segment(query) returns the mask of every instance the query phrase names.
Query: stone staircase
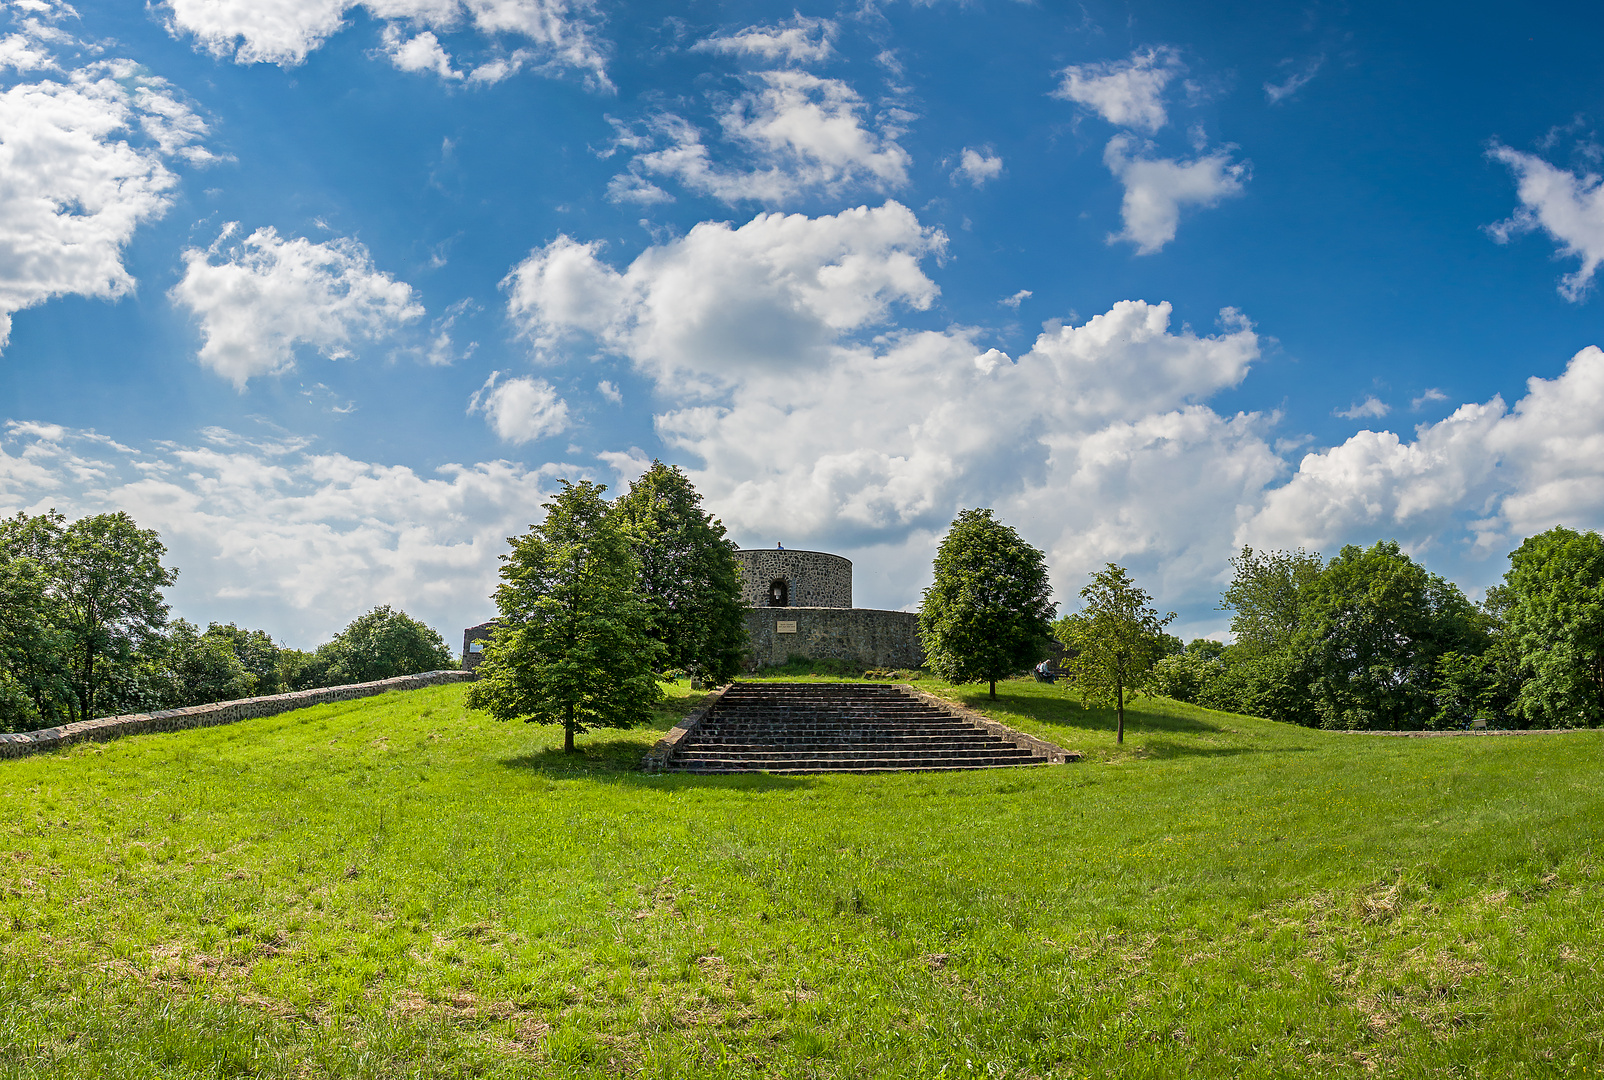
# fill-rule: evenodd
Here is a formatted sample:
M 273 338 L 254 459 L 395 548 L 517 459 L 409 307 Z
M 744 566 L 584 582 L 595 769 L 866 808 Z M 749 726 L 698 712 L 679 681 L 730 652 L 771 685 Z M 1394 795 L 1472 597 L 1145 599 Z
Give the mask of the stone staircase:
M 648 759 L 648 765 L 680 771 L 702 773 L 754 772 L 793 773 L 976 769 L 1038 765 L 1079 756 L 1034 739 L 901 686 L 852 683 L 763 683 L 731 683 L 710 706 L 670 733 Z

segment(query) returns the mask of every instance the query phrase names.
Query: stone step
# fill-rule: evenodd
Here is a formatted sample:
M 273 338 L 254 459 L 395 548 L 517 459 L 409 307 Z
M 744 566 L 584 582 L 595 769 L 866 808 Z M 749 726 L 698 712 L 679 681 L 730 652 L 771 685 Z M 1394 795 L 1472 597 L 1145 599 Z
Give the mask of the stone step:
M 809 765 L 791 765 L 759 769 L 744 767 L 700 767 L 675 764 L 673 769 L 687 773 L 713 775 L 750 773 L 759 771 L 776 775 L 830 773 L 849 773 L 964 771 L 972 770 L 1006 768 L 1016 769 L 1049 764 L 1045 760 L 1033 758 L 1025 761 L 988 764 L 977 763 L 945 764 L 912 764 L 858 765 L 847 767 L 834 763 L 824 763 Z

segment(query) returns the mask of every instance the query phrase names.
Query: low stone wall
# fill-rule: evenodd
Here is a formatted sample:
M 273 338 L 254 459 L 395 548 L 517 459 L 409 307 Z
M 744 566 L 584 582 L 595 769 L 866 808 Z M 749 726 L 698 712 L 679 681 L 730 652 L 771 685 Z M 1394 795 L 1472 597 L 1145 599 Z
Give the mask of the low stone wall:
M 474 680 L 471 671 L 445 670 L 356 684 L 322 688 L 153 712 L 100 718 L 24 733 L 0 733 L 0 758 L 16 758 L 53 750 L 83 741 L 106 741 L 128 735 L 172 731 L 227 724 L 318 705 L 372 696 L 395 690 L 405 690 Z
M 869 667 L 892 668 L 921 666 L 924 657 L 917 630 L 918 618 L 914 613 L 868 609 L 821 607 L 748 608 L 746 620 L 753 664 L 758 667 L 784 664 L 793 654 L 813 659 L 839 659 Z
M 654 772 L 664 770 L 671 756 L 681 742 L 696 729 L 734 683 L 721 687 L 697 709 L 683 719 L 661 738 L 646 754 L 643 763 L 643 769 Z

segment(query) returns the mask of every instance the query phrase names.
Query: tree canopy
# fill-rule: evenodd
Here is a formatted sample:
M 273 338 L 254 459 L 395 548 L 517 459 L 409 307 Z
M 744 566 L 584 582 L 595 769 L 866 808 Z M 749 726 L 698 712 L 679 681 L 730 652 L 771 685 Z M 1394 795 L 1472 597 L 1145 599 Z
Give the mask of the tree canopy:
M 1113 702 L 1117 715 L 1117 742 L 1123 742 L 1125 696 L 1145 689 L 1155 664 L 1170 652 L 1170 640 L 1163 628 L 1177 617 L 1173 611 L 1161 618 L 1151 606 L 1151 597 L 1137 586 L 1126 569 L 1111 562 L 1079 593 L 1085 602 L 1082 610 L 1065 617 L 1054 626 L 1054 633 L 1067 650 L 1069 675 L 1084 699 Z
M 995 520 L 990 509 L 961 510 L 936 552 L 933 584 L 924 591 L 918 624 L 927 667 L 951 683 L 988 681 L 990 697 L 996 697 L 996 681 L 1026 670 L 1049 654 L 1055 608 L 1043 553 L 1023 540 L 1014 529 Z
M 1244 546 L 1240 554 L 1229 561 L 1234 571 L 1232 582 L 1222 595 L 1221 609 L 1232 610 L 1231 632 L 1236 644 L 1246 649 L 1263 653 L 1277 652 L 1289 647 L 1302 622 L 1303 603 L 1307 588 L 1321 573 L 1322 557 L 1304 551 L 1258 550 Z
M 639 569 L 637 587 L 650 612 L 649 636 L 663 647 L 659 662 L 666 668 L 681 668 L 716 685 L 730 681 L 740 669 L 747 643 L 738 564 L 723 525 L 701 509 L 701 496 L 680 469 L 656 461 L 614 504 L 631 539 Z
M 565 750 L 573 753 L 575 734 L 596 726 L 625 727 L 648 721 L 662 690 L 653 669 L 662 647 L 650 637 L 651 610 L 637 592 L 640 569 L 621 516 L 601 498 L 605 488 L 584 480 L 576 485 L 563 480 L 561 491 L 546 505 L 546 518 L 521 537 L 509 538 L 511 550 L 502 556 L 501 583 L 494 596 L 501 616 L 468 694 L 468 704 L 501 719 L 563 725 Z
M 1513 709 L 1527 722 L 1540 727 L 1596 726 L 1604 722 L 1604 540 L 1597 532 L 1580 532 L 1561 526 L 1525 540 L 1511 556 L 1503 585 L 1489 592 L 1489 609 L 1500 619 L 1521 678 Z

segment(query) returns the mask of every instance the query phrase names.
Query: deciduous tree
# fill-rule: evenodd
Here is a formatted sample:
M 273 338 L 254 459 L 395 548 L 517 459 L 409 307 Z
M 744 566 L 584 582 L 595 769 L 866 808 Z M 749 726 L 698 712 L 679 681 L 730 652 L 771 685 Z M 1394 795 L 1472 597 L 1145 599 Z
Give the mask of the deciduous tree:
M 1302 621 L 1303 599 L 1309 586 L 1321 573 L 1322 556 L 1302 549 L 1259 551 L 1245 545 L 1240 554 L 1230 560 L 1234 573 L 1233 580 L 1222 596 L 1221 609 L 1234 611 L 1230 627 L 1236 644 L 1245 651 L 1268 653 L 1287 650 Z
M 560 492 L 546 505 L 546 518 L 523 536 L 508 539 L 512 550 L 503 556 L 502 581 L 495 594 L 501 622 L 486 648 L 467 702 L 499 719 L 563 725 L 565 751 L 573 752 L 575 734 L 594 726 L 626 727 L 647 721 L 663 692 L 652 670 L 662 647 L 650 638 L 651 611 L 637 591 L 640 570 L 622 519 L 601 497 L 605 487 L 583 480 L 577 486 L 564 481 Z
M 1604 539 L 1596 532 L 1580 532 L 1561 526 L 1525 540 L 1512 555 L 1503 585 L 1490 591 L 1488 607 L 1502 620 L 1502 630 L 1520 677 L 1513 706 L 1522 721 L 1538 727 L 1597 726 L 1604 722 Z
M 650 636 L 663 646 L 660 662 L 666 667 L 685 669 L 717 685 L 729 681 L 738 672 L 747 644 L 738 565 L 723 525 L 701 509 L 701 496 L 681 470 L 656 461 L 614 505 L 630 535 L 639 568 L 637 587 L 651 614 Z
M 995 520 L 990 509 L 962 510 L 939 547 L 934 563 L 934 582 L 924 591 L 918 624 L 927 666 L 942 678 L 954 683 L 986 681 L 994 699 L 998 680 L 1025 671 L 1049 654 L 1054 608 L 1043 552 L 1026 543 L 1014 529 Z
M 1150 605 L 1151 597 L 1136 585 L 1127 570 L 1111 562 L 1104 570 L 1093 574 L 1093 581 L 1081 590 L 1083 609 L 1057 622 L 1054 633 L 1067 650 L 1069 675 L 1085 699 L 1109 701 L 1115 705 L 1117 717 L 1116 743 L 1123 743 L 1125 696 L 1145 689 L 1155 664 L 1167 654 L 1168 637 L 1163 628 L 1177 617 L 1173 611 L 1161 618 Z

